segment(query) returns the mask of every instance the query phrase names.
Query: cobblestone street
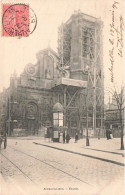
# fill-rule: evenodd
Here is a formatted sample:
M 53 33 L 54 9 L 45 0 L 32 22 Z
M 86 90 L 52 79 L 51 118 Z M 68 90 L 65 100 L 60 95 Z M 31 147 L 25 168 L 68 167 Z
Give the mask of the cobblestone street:
M 78 155 L 64 151 L 57 150 L 40 145 L 37 145 L 32 142 L 41 142 L 41 140 L 12 139 L 8 139 L 8 145 L 5 151 L 2 147 L 1 154 L 1 174 L 3 178 L 1 181 L 1 193 L 4 189 L 5 185 L 9 186 L 8 187 L 9 193 L 7 191 L 7 195 L 10 194 L 20 195 L 25 194 L 33 194 L 37 192 L 39 194 L 59 194 L 57 195 L 66 194 L 82 194 L 99 194 L 108 194 L 109 190 L 112 194 L 123 195 L 123 188 L 124 168 L 123 166 L 117 165 L 109 162 L 105 162 L 100 160 Z M 69 143 L 69 147 L 73 145 L 73 143 Z M 49 144 L 54 145 L 55 143 L 51 143 Z M 60 145 L 64 146 L 61 142 Z M 59 143 L 56 143 L 58 147 Z M 94 154 L 94 151 L 91 152 Z M 5 195 L 5 192 L 2 194 Z M 14 192 L 11 191 L 14 190 Z

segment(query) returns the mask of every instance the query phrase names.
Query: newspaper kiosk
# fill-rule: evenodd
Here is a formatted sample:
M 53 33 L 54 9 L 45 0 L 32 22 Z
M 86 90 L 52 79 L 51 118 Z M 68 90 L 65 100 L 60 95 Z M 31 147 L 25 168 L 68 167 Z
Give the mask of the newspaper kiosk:
M 53 142 L 59 142 L 60 130 L 61 127 L 63 127 L 63 107 L 60 103 L 56 103 L 53 108 Z

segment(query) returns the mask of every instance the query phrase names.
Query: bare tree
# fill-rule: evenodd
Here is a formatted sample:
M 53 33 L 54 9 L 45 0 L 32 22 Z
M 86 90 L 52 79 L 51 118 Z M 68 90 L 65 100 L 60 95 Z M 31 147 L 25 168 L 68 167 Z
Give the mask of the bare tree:
M 125 102 L 124 99 L 125 101 L 124 97 L 125 99 L 124 94 L 124 86 L 121 86 L 120 93 L 118 94 L 115 87 L 114 96 L 114 97 L 116 101 L 119 114 L 119 118 L 121 129 L 121 148 L 119 149 L 124 150 L 124 143 L 123 139 L 124 133 L 124 122 L 122 117 L 122 113 L 124 113 L 124 106 Z
M 120 149 L 123 150 L 124 150 L 124 139 L 123 141 L 124 133 L 124 117 L 123 119 L 124 111 L 125 103 L 124 88 L 125 88 L 122 84 L 120 90 L 118 93 L 118 89 L 117 91 L 115 86 L 114 89 L 109 92 L 113 95 L 114 101 L 115 102 L 111 104 L 114 105 L 118 111 L 118 115 L 119 119 L 118 117 L 119 121 L 121 130 L 121 145 Z

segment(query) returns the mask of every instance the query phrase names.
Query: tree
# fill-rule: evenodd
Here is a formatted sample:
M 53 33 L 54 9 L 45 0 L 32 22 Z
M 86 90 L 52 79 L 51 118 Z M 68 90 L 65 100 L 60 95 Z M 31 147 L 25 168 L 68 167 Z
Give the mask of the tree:
M 121 129 L 121 148 L 119 149 L 124 150 L 124 143 L 123 139 L 124 135 L 124 123 L 122 115 L 123 115 L 124 111 L 124 102 L 125 104 L 124 97 L 124 86 L 121 86 L 120 93 L 118 94 L 115 87 L 114 96 L 114 97 L 116 101 L 117 106 L 119 114 L 119 118 Z
M 124 121 L 123 117 L 124 113 L 125 102 L 124 91 L 124 87 L 122 84 L 120 89 L 119 93 L 117 89 L 116 91 L 116 87 L 113 88 L 115 89 L 109 92 L 113 95 L 114 102 L 111 104 L 115 106 L 118 111 L 118 117 L 121 129 L 121 145 L 120 149 L 123 150 L 124 150 L 124 139 L 123 141 L 124 133 Z

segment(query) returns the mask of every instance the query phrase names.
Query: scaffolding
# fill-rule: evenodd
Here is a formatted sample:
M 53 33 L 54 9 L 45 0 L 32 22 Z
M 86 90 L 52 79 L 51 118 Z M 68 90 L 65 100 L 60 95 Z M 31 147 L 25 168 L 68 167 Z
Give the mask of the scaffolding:
M 90 122 L 88 121 L 88 125 L 92 127 L 94 131 L 94 134 L 97 134 L 96 129 L 97 128 L 103 129 L 104 123 L 104 83 L 103 66 L 103 62 L 102 39 L 102 29 L 103 25 L 100 19 L 95 18 L 79 12 L 78 12 L 73 15 L 70 18 L 64 25 L 63 23 L 59 29 L 58 51 L 60 59 L 60 66 L 67 66 L 67 65 L 71 67 L 71 59 L 73 59 L 72 53 L 71 52 L 73 45 L 73 37 L 75 37 L 75 41 L 77 38 L 78 44 L 79 44 L 77 49 L 76 47 L 76 53 L 79 48 L 80 48 L 80 53 L 78 54 L 82 60 L 81 61 L 81 69 L 83 75 L 83 79 L 84 81 L 84 77 L 87 82 L 87 90 L 79 90 L 79 94 L 76 95 L 80 97 L 80 102 L 77 106 L 77 110 L 79 110 L 79 114 L 81 111 L 80 120 L 81 121 L 86 120 L 86 118 L 84 112 L 86 111 L 90 120 Z M 78 37 L 76 38 L 76 34 L 72 34 L 74 33 L 74 29 L 73 25 L 77 23 L 77 27 Z M 88 111 L 86 110 L 86 106 L 88 103 Z
M 71 24 L 67 24 L 67 23 L 65 24 L 61 23 L 63 24 L 59 27 L 58 40 L 58 52 L 60 60 L 60 64 L 61 68 L 63 66 L 70 66 L 70 61 L 71 45 Z
M 88 91 L 87 96 L 88 102 L 88 106 L 90 109 L 92 105 L 93 111 L 93 128 L 95 133 L 96 131 L 96 127 L 102 129 L 104 124 L 104 82 L 103 67 L 102 60 L 103 62 L 102 47 L 102 23 L 99 21 L 101 20 L 97 20 L 94 25 L 84 25 L 84 20 L 83 23 L 81 26 L 82 30 L 82 55 L 84 59 L 85 69 L 87 71 L 88 77 Z M 88 108 L 88 116 L 89 116 L 91 112 L 91 108 L 90 110 L 90 112 Z

